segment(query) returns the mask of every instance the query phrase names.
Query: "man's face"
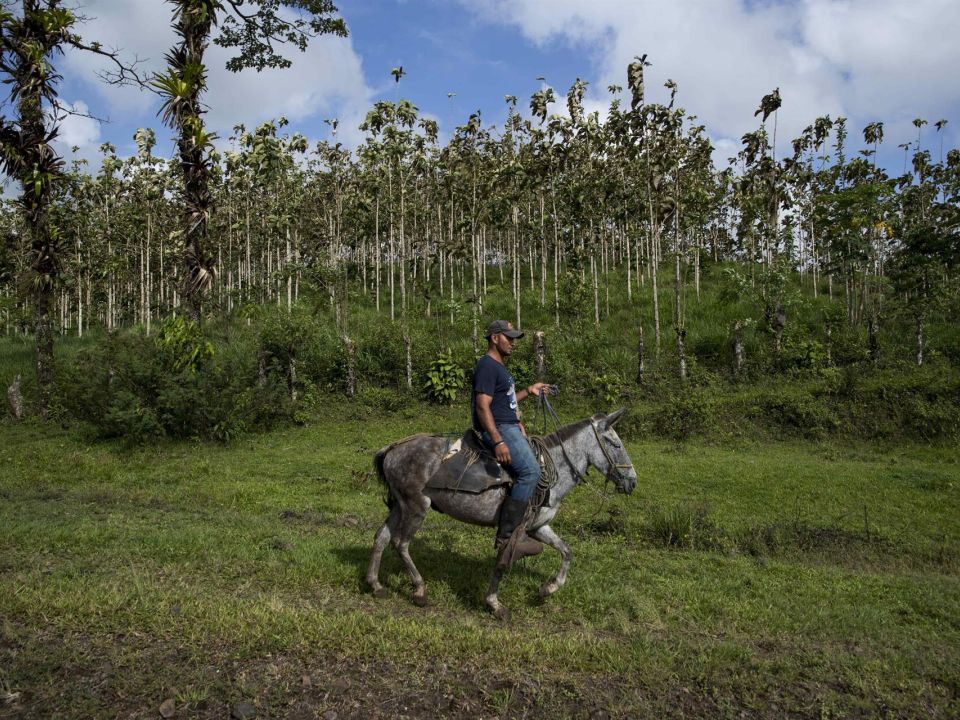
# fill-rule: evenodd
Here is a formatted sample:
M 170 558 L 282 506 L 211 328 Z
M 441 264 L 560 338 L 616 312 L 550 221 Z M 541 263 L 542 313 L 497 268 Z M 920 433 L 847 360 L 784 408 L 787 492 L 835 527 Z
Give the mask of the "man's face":
M 502 333 L 496 333 L 491 337 L 500 354 L 503 356 L 508 356 L 512 354 L 516 340 Z M 509 327 L 513 329 L 512 323 Z

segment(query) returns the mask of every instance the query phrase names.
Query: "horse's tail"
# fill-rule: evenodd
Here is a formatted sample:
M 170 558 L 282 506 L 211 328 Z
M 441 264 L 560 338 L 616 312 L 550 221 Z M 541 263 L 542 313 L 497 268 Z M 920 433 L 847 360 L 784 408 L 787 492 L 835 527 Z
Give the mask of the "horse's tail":
M 385 458 L 387 454 L 395 445 L 391 444 L 377 451 L 374 456 L 373 464 L 378 478 L 383 487 L 384 493 L 383 499 L 388 508 L 392 509 L 396 502 L 385 474 L 384 465 Z
M 374 466 L 378 478 L 384 487 L 385 494 L 384 501 L 388 508 L 392 509 L 397 502 L 390 484 L 385 474 L 384 464 L 387 454 L 397 446 L 425 436 L 423 432 L 396 441 L 382 448 L 375 453 L 374 458 Z

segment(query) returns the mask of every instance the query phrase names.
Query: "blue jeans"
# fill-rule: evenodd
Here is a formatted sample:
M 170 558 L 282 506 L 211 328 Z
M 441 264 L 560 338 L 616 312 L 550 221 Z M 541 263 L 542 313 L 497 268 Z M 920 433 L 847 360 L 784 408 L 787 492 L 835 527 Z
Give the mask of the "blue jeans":
M 540 475 L 540 466 L 530 447 L 529 442 L 520 429 L 519 424 L 504 424 L 496 426 L 510 452 L 511 462 L 507 468 L 514 481 L 510 494 L 512 498 L 525 502 L 530 500 L 536 488 Z M 493 444 L 488 433 L 484 431 L 482 435 L 484 441 L 491 449 Z

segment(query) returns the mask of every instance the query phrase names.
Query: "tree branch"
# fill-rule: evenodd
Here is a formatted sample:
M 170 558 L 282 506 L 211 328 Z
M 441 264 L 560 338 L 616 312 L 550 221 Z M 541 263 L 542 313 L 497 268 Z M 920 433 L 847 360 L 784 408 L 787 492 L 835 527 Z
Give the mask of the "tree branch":
M 72 35 L 68 41 L 71 46 L 77 49 L 95 54 L 110 60 L 114 67 L 114 70 L 104 70 L 97 73 L 98 77 L 105 82 L 112 85 L 135 86 L 141 89 L 156 92 L 149 84 L 148 77 L 142 74 L 136 67 L 145 61 L 135 55 L 133 61 L 128 64 L 120 59 L 119 49 L 107 50 L 99 42 L 86 43 L 77 35 Z
M 55 112 L 54 117 L 54 121 L 58 124 L 64 117 L 69 116 L 80 117 L 94 120 L 101 123 L 111 123 L 109 119 L 103 118 L 84 112 L 76 110 L 69 106 L 62 103 L 58 99 L 52 103 L 52 107 Z

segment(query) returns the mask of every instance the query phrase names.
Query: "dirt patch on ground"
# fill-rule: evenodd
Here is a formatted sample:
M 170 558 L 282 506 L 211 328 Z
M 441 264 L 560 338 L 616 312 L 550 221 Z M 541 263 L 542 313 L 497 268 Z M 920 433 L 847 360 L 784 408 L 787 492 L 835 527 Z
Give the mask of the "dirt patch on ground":
M 0 718 L 206 718 L 246 720 L 276 718 L 340 720 L 347 718 L 523 718 L 550 720 L 561 718 L 703 718 L 948 717 L 957 700 L 956 688 L 929 687 L 930 697 L 913 696 L 906 705 L 916 712 L 894 712 L 880 700 L 862 696 L 857 689 L 823 678 L 796 677 L 787 685 L 742 674 L 684 668 L 665 674 L 585 674 L 559 667 L 527 673 L 509 673 L 478 660 L 465 667 L 427 659 L 350 657 L 303 647 L 273 652 L 215 642 L 154 637 L 141 633 L 120 636 L 57 632 L 53 627 L 38 631 L 7 617 L 0 625 Z M 774 641 L 761 641 L 757 651 L 774 658 L 784 651 Z
M 756 717 L 762 715 L 731 696 L 716 696 L 701 688 L 678 687 L 667 690 L 645 687 L 642 679 L 610 675 L 576 675 L 558 668 L 552 674 L 535 677 L 512 677 L 491 667 L 451 667 L 442 663 L 417 663 L 370 658 L 346 658 L 309 652 L 257 653 L 223 645 L 191 648 L 175 641 L 144 637 L 96 637 L 79 634 L 59 636 L 51 630 L 38 635 L 7 622 L 0 646 L 0 718 L 78 718 L 101 717 L 134 718 L 322 718 L 329 720 L 348 718 L 607 718 L 668 716 L 675 717 Z

